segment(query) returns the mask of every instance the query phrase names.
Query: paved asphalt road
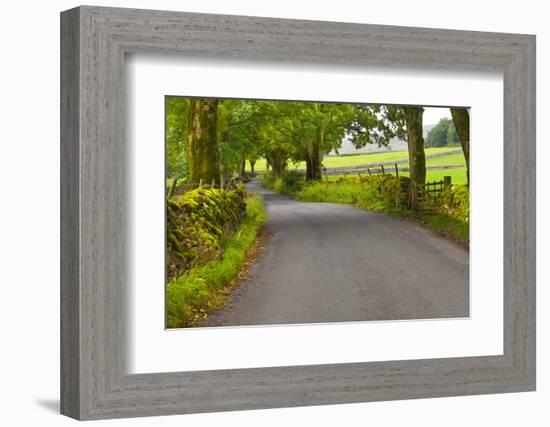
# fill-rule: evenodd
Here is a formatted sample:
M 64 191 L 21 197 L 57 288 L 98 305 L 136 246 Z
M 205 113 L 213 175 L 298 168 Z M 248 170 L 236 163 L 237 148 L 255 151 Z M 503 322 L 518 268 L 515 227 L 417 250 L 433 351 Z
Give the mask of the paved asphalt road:
M 203 326 L 222 326 L 376 320 L 463 317 L 469 315 L 469 253 L 462 248 L 409 221 L 338 204 L 298 202 L 261 188 L 257 182 L 253 182 L 250 189 L 263 195 L 269 218 L 266 222 L 268 239 L 265 251 L 233 294 L 225 308 L 214 314 Z

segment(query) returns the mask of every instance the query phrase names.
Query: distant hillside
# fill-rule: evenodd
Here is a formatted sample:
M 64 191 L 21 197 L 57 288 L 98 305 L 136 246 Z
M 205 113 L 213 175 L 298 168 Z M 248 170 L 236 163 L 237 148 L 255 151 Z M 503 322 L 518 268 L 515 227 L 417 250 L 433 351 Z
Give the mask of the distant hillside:
M 342 147 L 338 150 L 338 154 L 333 151 L 328 155 L 330 156 L 356 154 L 376 152 L 395 151 L 400 151 L 407 150 L 407 142 L 396 138 L 393 138 L 388 146 L 379 147 L 375 144 L 369 144 L 361 149 L 356 149 L 350 140 L 344 139 L 342 143 Z M 429 125 L 423 125 L 423 134 L 425 138 L 429 132 L 436 124 L 431 124 Z

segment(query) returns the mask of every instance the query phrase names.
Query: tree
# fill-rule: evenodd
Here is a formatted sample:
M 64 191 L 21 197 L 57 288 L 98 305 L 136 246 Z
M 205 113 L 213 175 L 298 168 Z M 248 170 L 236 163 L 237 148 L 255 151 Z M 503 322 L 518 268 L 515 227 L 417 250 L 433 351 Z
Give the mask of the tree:
M 167 178 L 176 179 L 187 177 L 188 173 L 187 154 L 186 156 L 187 146 L 187 131 L 189 108 L 189 98 L 170 97 L 166 99 L 166 174 Z
M 410 196 L 410 206 L 413 211 L 418 211 L 418 188 L 425 183 L 426 175 L 426 164 L 424 148 L 423 127 L 423 113 L 424 109 L 421 107 L 403 107 L 405 118 L 407 133 L 407 138 L 409 157 Z
M 244 175 L 246 162 L 247 160 L 251 162 L 251 168 L 253 172 L 255 162 L 260 156 L 264 142 L 259 138 L 259 133 L 262 127 L 265 123 L 265 117 L 259 113 L 259 106 L 261 101 L 242 100 L 238 101 L 228 100 L 223 103 L 233 103 L 233 107 L 229 109 L 227 124 L 229 149 L 233 153 L 231 162 L 228 155 L 222 156 L 225 170 L 231 172 L 237 171 L 240 176 Z
M 189 178 L 192 183 L 199 183 L 201 179 L 207 183 L 214 181 L 216 184 L 220 182 L 218 134 L 217 120 L 218 116 L 218 100 L 205 98 L 190 98 L 190 106 L 188 130 L 188 150 Z
M 453 120 L 463 152 L 465 159 L 467 171 L 467 179 L 469 184 L 469 155 L 470 135 L 469 112 L 467 108 L 451 108 L 451 113 Z
M 310 180 L 319 180 L 322 178 L 321 171 L 323 159 L 325 155 L 333 150 L 338 150 L 341 146 L 343 140 L 348 132 L 350 125 L 355 119 L 357 106 L 353 104 L 314 103 L 314 128 L 313 147 L 311 159 L 311 171 L 309 175 Z
M 321 180 L 322 178 L 322 162 L 325 146 L 325 129 L 328 123 L 329 117 L 325 113 L 325 108 L 323 103 L 312 103 L 313 110 L 310 119 L 312 121 L 311 134 L 307 136 L 306 172 L 306 180 L 310 181 Z
M 442 147 L 454 145 L 459 145 L 458 136 L 455 127 L 452 120 L 447 118 L 442 118 L 429 132 L 426 138 L 425 143 L 425 147 Z
M 459 138 L 456 129 L 454 125 L 454 123 L 451 123 L 448 128 L 447 141 L 447 145 L 450 146 L 459 146 L 460 144 Z
M 388 146 L 392 139 L 396 137 L 402 140 L 406 138 L 405 119 L 403 109 L 394 105 L 371 105 L 359 104 L 354 106 L 354 115 L 347 129 L 348 135 L 356 148 L 361 148 L 369 144 L 375 144 L 380 147 L 384 146 Z

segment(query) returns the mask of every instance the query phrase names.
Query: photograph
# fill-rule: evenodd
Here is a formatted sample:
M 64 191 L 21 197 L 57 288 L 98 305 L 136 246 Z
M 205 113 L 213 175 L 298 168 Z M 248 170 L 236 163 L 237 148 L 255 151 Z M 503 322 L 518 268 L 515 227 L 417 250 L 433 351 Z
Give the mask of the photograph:
M 165 231 L 165 328 L 274 325 L 457 318 L 470 316 L 469 262 L 470 112 L 469 106 L 442 106 L 198 97 L 167 95 L 165 99 L 165 189 L 166 194 Z
M 21 254 L 21 263 L 7 262 L 7 287 L 16 294 L 5 298 L 7 334 L 15 339 L 7 358 L 9 395 L 20 394 L 5 416 L 27 425 L 59 425 L 77 420 L 112 420 L 113 424 L 138 425 L 157 416 L 159 426 L 195 420 L 202 425 L 362 425 L 367 418 L 375 424 L 438 426 L 452 414 L 452 425 L 471 424 L 474 418 L 505 426 L 546 419 L 549 377 L 540 368 L 540 325 L 548 324 L 536 283 L 546 283 L 539 252 L 545 217 L 541 201 L 537 155 L 541 144 L 541 76 L 550 75 L 540 48 L 550 30 L 540 6 L 486 8 L 476 3 L 452 10 L 398 0 L 391 8 L 360 2 L 267 4 L 248 1 L 248 6 L 201 0 L 198 5 L 144 3 L 133 9 L 120 2 L 108 6 L 62 5 L 60 17 L 44 2 L 8 14 L 23 17 L 33 31 L 21 31 L 20 18 L 6 20 L 16 67 L 5 67 L 10 112 L 7 175 L 20 200 L 9 202 L 14 217 L 5 221 L 10 254 Z M 29 299 L 29 286 L 18 285 L 29 267 L 42 273 L 37 296 Z M 30 100 L 59 105 L 40 109 L 31 121 L 41 136 L 28 138 Z M 42 180 L 35 209 L 27 209 L 37 176 Z M 28 78 L 28 71 L 40 64 L 40 79 Z M 38 340 L 26 335 L 40 321 Z M 40 255 L 29 262 L 29 248 Z

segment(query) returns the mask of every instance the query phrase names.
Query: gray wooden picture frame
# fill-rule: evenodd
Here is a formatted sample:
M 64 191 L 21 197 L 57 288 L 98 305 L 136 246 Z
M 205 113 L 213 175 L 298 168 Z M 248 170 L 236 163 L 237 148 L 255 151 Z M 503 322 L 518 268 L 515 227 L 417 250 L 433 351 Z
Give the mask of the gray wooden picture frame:
M 61 413 L 81 420 L 312 405 L 526 391 L 535 390 L 535 36 L 523 35 L 232 16 L 82 6 L 61 13 Z M 125 282 L 127 275 L 125 209 L 126 173 L 124 67 L 125 53 L 182 54 L 195 57 L 237 58 L 348 65 L 377 65 L 459 70 L 490 70 L 504 73 L 504 318 L 503 355 L 416 360 L 128 375 L 125 369 Z

